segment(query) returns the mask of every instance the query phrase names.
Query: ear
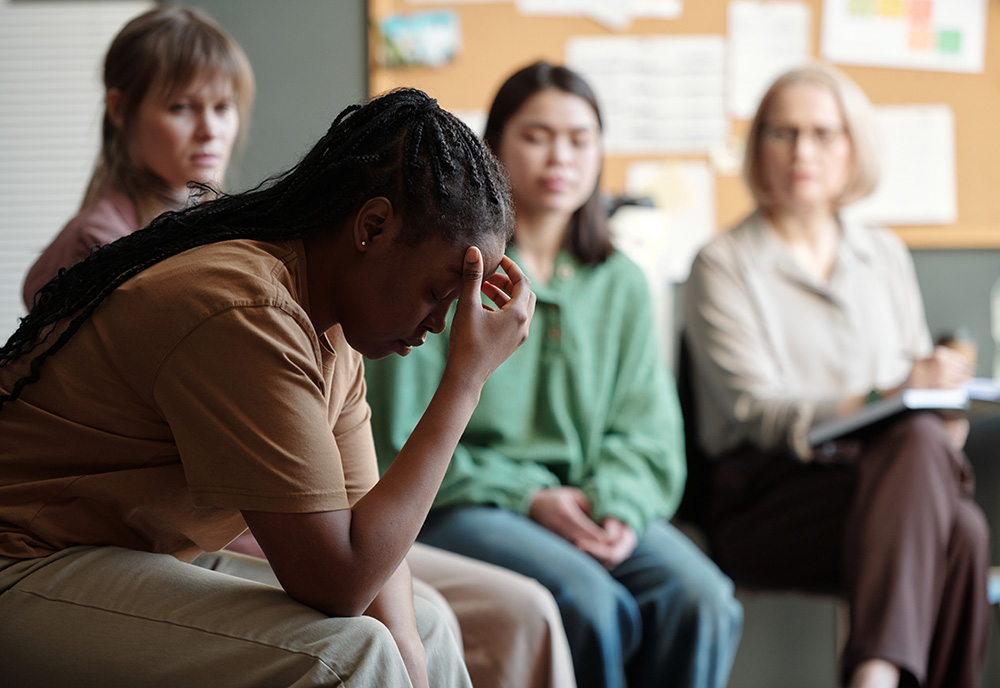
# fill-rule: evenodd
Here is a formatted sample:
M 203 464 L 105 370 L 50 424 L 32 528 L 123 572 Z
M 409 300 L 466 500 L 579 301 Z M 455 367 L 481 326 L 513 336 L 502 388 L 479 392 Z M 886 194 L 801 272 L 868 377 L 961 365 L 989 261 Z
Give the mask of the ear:
M 354 242 L 357 249 L 362 252 L 366 252 L 372 248 L 376 242 L 382 243 L 388 240 L 392 240 L 394 226 L 398 219 L 391 202 L 386 197 L 376 197 L 366 201 L 357 213 L 354 224 Z
M 107 91 L 105 101 L 106 111 L 111 121 L 115 127 L 121 129 L 123 125 L 123 94 L 118 88 L 112 88 Z

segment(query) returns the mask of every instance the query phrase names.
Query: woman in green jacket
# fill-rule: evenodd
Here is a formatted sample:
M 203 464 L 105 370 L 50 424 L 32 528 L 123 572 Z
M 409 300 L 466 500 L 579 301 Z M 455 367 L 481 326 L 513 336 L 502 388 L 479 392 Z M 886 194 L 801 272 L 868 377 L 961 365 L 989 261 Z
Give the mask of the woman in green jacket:
M 540 62 L 515 73 L 500 89 L 490 111 L 485 139 L 510 174 L 516 212 L 516 231 L 506 251 L 530 276 L 538 300 L 528 342 L 491 377 L 458 447 L 420 537 L 422 541 L 531 575 L 552 591 L 562 612 L 579 686 L 725 686 L 739 637 L 743 613 L 729 581 L 689 540 L 667 522 L 681 498 L 685 476 L 682 428 L 675 391 L 657 344 L 646 280 L 639 268 L 610 244 L 606 213 L 598 193 L 601 123 L 594 93 L 577 74 Z M 366 373 L 378 453 L 384 469 L 395 455 L 430 400 L 447 358 L 448 336 L 430 337 L 425 346 L 403 359 L 373 362 Z

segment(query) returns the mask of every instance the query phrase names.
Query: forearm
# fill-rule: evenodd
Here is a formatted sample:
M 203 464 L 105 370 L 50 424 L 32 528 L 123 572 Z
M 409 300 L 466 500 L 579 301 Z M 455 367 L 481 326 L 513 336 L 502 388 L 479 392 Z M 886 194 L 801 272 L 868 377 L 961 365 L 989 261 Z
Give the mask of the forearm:
M 398 647 L 414 688 L 422 688 L 428 686 L 425 652 L 417 628 L 413 603 L 412 582 L 408 566 L 404 560 L 386 583 L 364 614 L 380 621 L 388 628 Z
M 369 572 L 384 571 L 385 577 L 399 564 L 416 538 L 433 502 L 452 456 L 479 398 L 481 386 L 445 372 L 440 385 L 422 417 L 395 460 L 380 480 L 351 510 L 350 549 L 367 562 Z
M 438 486 L 479 395 L 479 388 L 446 377 L 392 468 L 350 509 L 302 514 L 243 511 L 244 517 L 265 552 L 285 590 L 295 598 L 332 616 L 353 616 L 363 613 L 388 582 L 415 540 L 433 501 Z

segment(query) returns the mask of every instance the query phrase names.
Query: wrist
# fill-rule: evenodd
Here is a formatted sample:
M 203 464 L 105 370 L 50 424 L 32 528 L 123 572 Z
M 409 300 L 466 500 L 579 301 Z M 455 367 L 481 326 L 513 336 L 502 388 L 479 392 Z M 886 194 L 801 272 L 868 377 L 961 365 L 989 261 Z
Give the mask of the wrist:
M 460 402 L 471 403 L 473 409 L 478 403 L 485 380 L 481 380 L 461 366 L 455 366 L 448 362 L 445 367 L 438 385 L 438 392 L 449 396 Z

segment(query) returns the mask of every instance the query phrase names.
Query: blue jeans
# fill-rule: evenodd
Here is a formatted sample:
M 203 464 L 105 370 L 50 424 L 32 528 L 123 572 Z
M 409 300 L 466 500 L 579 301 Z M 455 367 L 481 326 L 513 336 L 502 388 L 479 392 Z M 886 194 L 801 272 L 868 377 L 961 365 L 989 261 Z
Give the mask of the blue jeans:
M 591 557 L 552 532 L 524 516 L 499 508 L 472 506 L 432 511 L 418 539 L 423 542 L 495 564 L 534 578 L 551 591 L 559 607 L 571 649 L 579 688 L 635 688 L 677 686 L 697 688 L 722 688 L 726 685 L 741 633 L 743 613 L 741 604 L 733 597 L 733 583 L 687 538 L 667 522 L 652 521 L 631 556 L 610 572 Z

